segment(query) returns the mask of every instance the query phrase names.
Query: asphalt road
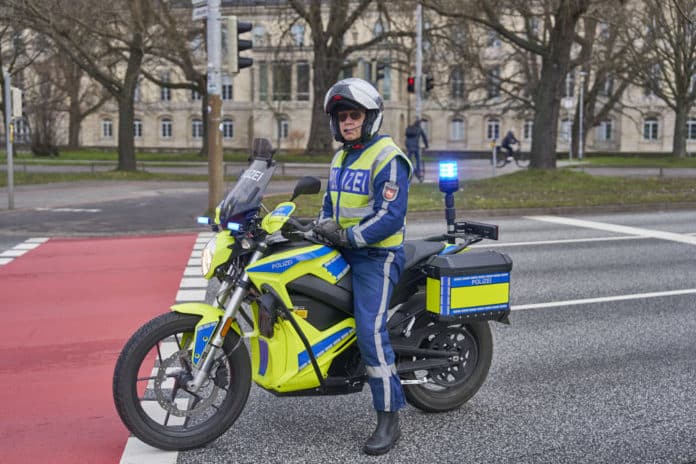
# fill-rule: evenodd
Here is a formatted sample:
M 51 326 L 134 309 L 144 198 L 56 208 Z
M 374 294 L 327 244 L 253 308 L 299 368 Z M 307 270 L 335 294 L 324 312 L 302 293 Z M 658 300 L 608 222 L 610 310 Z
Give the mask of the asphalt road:
M 409 405 L 402 414 L 403 438 L 388 456 L 370 459 L 359 452 L 360 446 L 375 424 L 368 390 L 349 396 L 310 398 L 278 398 L 254 386 L 247 407 L 231 430 L 207 448 L 178 454 L 178 464 L 201 463 L 417 462 L 524 463 L 610 462 L 615 463 L 696 463 L 696 318 L 693 310 L 696 306 L 696 210 L 686 211 L 574 216 L 569 218 L 518 217 L 470 218 L 500 224 L 501 241 L 488 245 L 510 255 L 514 262 L 511 301 L 513 306 L 512 325 L 494 324 L 495 352 L 489 377 L 477 395 L 461 409 L 445 414 L 425 414 Z M 79 224 L 80 234 L 100 231 L 107 234 L 113 224 L 96 222 L 89 212 L 53 212 L 25 209 L 22 213 L 1 211 L 0 251 L 30 236 L 50 234 L 51 214 L 56 214 L 53 223 Z M 138 218 L 138 234 L 149 221 L 153 229 L 170 225 L 167 218 L 200 206 L 200 201 L 185 202 L 195 191 L 179 195 L 169 191 L 160 195 L 105 201 L 87 198 L 74 206 L 76 210 L 94 207 L 117 216 L 119 202 L 131 213 L 120 218 L 122 224 L 134 224 L 133 207 L 153 212 Z M 409 222 L 410 239 L 444 231 L 441 220 Z M 60 219 L 62 214 L 76 214 L 74 220 Z M 171 226 L 183 227 L 182 219 L 172 220 Z
M 490 245 L 514 258 L 511 326 L 494 324 L 495 352 L 489 378 L 476 396 L 461 409 L 445 414 L 427 414 L 409 406 L 402 413 L 403 438 L 387 457 L 374 458 L 361 455 L 358 449 L 375 424 L 368 391 L 344 397 L 306 398 L 278 398 L 254 386 L 247 408 L 227 434 L 205 449 L 180 454 L 177 463 L 315 463 L 334 462 L 610 463 L 696 463 L 696 319 L 692 310 L 696 305 L 696 211 L 576 217 L 606 224 L 633 227 L 639 235 L 568 225 L 521 217 L 489 218 L 501 226 L 501 242 Z M 422 224 L 412 227 L 412 236 L 433 234 L 440 224 Z M 653 231 L 670 232 L 693 244 L 649 237 Z

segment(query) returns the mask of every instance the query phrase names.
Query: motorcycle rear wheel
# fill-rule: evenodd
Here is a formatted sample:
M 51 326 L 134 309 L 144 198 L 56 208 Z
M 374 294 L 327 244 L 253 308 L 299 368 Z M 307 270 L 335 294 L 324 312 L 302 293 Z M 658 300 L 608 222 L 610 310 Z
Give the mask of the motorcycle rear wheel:
M 209 377 L 197 392 L 188 392 L 186 382 L 192 379 L 191 352 L 194 329 L 200 318 L 194 315 L 186 315 L 172 312 L 156 317 L 140 328 L 125 345 L 116 363 L 113 381 L 113 395 L 116 408 L 124 424 L 138 438 L 149 445 L 165 450 L 186 450 L 203 446 L 219 437 L 234 423 L 246 404 L 251 384 L 251 372 L 248 351 L 235 332 L 230 331 L 224 342 L 222 352 L 211 369 Z
M 428 377 L 431 381 L 424 384 L 404 384 L 404 391 L 407 401 L 413 406 L 426 412 L 444 412 L 458 408 L 472 398 L 478 391 L 486 379 L 492 361 L 493 343 L 491 331 L 487 321 L 474 321 L 463 324 L 455 324 L 437 323 L 430 320 L 429 314 L 422 313 L 415 327 L 425 329 L 428 334 L 420 342 L 420 348 L 459 351 L 460 362 L 448 369 L 432 369 L 428 371 L 417 371 L 409 376 L 409 379 Z M 425 295 L 418 295 L 410 303 L 425 306 Z

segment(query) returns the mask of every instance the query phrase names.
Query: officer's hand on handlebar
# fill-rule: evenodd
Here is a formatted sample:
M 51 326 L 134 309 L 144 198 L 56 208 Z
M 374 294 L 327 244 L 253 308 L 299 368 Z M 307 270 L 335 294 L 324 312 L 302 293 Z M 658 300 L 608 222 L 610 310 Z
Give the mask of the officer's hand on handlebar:
M 319 237 L 336 247 L 347 248 L 351 248 L 352 246 L 347 235 L 347 231 L 339 226 L 333 219 L 323 221 L 316 225 L 313 230 Z
M 314 221 L 310 221 L 309 223 L 304 223 L 293 216 L 288 218 L 281 228 L 281 232 L 282 236 L 291 241 L 299 241 L 306 240 L 308 234 L 313 234 L 312 230 L 314 226 Z

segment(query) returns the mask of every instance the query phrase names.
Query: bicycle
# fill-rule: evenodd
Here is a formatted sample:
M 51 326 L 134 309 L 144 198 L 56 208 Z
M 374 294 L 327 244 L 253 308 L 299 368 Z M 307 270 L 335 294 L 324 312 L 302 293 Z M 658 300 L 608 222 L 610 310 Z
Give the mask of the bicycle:
M 521 152 L 519 144 L 511 155 L 506 154 L 508 150 L 504 150 L 501 145 L 496 147 L 496 154 L 497 162 L 496 167 L 501 168 L 510 163 L 514 160 L 517 166 L 521 168 L 526 168 L 529 164 L 529 154 L 525 152 Z

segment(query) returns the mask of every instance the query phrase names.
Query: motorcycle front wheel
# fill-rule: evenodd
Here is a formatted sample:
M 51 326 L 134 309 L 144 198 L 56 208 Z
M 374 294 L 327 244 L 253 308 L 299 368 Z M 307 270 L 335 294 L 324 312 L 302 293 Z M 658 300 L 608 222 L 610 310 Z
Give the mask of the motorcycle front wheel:
M 188 390 L 186 383 L 194 378 L 191 355 L 195 327 L 200 318 L 194 315 L 186 315 L 173 312 L 158 316 L 140 328 L 125 345 L 116 363 L 113 381 L 113 395 L 116 408 L 124 424 L 138 438 L 149 445 L 165 450 L 185 450 L 203 446 L 219 437 L 234 423 L 246 404 L 251 384 L 251 370 L 247 348 L 235 332 L 230 331 L 206 379 L 200 389 L 194 392 Z
M 427 379 L 428 383 L 404 385 L 404 391 L 407 401 L 415 407 L 427 412 L 442 412 L 456 409 L 472 398 L 478 391 L 486 379 L 492 361 L 493 345 L 492 334 L 487 321 L 473 321 L 466 324 L 435 322 L 427 312 L 422 311 L 414 327 L 414 333 L 422 333 L 419 348 L 432 350 L 457 351 L 457 361 L 448 367 L 417 371 L 409 375 L 408 380 Z M 418 295 L 407 303 L 425 308 L 425 295 Z M 417 360 L 414 356 L 413 361 Z

